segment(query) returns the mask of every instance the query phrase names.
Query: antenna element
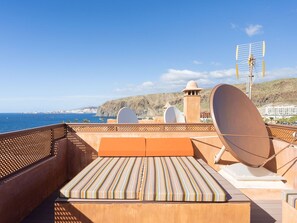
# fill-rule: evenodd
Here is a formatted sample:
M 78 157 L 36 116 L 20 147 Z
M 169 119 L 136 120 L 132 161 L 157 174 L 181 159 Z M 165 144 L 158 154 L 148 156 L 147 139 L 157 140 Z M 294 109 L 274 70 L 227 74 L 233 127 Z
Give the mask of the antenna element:
M 262 77 L 266 76 L 265 75 L 265 63 L 264 59 L 266 46 L 265 41 L 259 41 L 261 42 L 256 42 L 252 43 L 237 45 L 236 48 L 236 76 L 238 80 L 241 75 L 248 78 L 246 90 L 246 93 L 251 100 L 252 97 L 252 87 L 253 83 L 254 73 L 259 73 L 256 71 L 261 70 Z M 262 63 L 258 63 L 256 62 L 262 59 Z M 257 69 L 257 68 L 261 68 L 262 69 Z

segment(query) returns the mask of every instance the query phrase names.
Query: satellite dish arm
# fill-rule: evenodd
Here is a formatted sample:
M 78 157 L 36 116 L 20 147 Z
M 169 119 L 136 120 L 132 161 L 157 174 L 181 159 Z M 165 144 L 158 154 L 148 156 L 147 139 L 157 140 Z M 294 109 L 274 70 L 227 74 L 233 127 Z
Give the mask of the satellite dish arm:
M 226 150 L 226 147 L 223 145 L 219 152 L 215 155 L 214 159 L 214 163 L 217 164 L 220 160 L 222 156 Z

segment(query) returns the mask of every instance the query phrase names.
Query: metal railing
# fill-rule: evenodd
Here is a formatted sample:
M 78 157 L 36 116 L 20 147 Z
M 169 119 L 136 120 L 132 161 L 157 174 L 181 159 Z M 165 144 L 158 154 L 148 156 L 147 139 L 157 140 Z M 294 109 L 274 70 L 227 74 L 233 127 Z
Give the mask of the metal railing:
M 214 126 L 211 124 L 200 123 L 190 124 L 191 123 L 186 124 L 182 123 L 176 124 L 92 124 L 81 124 L 75 123 L 77 124 L 68 124 L 67 127 L 68 132 L 215 132 Z
M 279 139 L 286 142 L 292 142 L 294 138 L 293 137 L 293 133 L 296 132 L 297 132 L 297 127 L 295 126 L 277 125 L 270 124 L 266 126 L 267 128 L 267 130 L 270 136 L 274 138 Z M 296 141 L 295 143 L 292 144 L 296 144 Z
M 54 125 L 26 130 L 19 131 L 8 133 L 0 134 L 0 180 L 5 178 L 43 159 L 54 155 L 54 142 L 61 138 L 66 137 L 66 124 L 57 124 L 59 125 Z
M 67 132 L 215 132 L 215 128 L 214 128 L 213 124 L 203 123 L 190 123 L 168 124 L 98 124 L 93 123 L 89 124 L 81 123 L 77 123 L 73 124 L 67 124 Z M 279 139 L 288 142 L 292 142 L 293 138 L 293 133 L 297 131 L 297 126 L 274 125 L 270 124 L 266 126 L 269 135 L 273 138 Z
M 194 123 L 164 124 L 105 124 L 91 123 L 87 124 L 83 123 L 72 123 L 67 125 L 67 131 L 70 132 L 215 132 L 215 128 L 214 128 L 213 124 L 203 123 Z M 292 141 L 293 137 L 292 134 L 297 131 L 297 126 L 275 125 L 270 124 L 266 126 L 268 132 L 271 137 L 283 140 L 283 141 L 288 142 Z
M 62 138 L 67 137 L 67 132 L 73 133 L 80 132 L 96 132 L 100 133 L 104 132 L 108 133 L 117 132 L 215 132 L 215 127 L 211 124 L 200 123 L 196 124 L 92 124 L 78 123 L 76 124 L 60 124 L 26 130 L 0 134 L 0 180 L 8 177 L 39 161 L 51 156 L 55 156 L 54 145 L 55 141 Z M 297 127 L 278 125 L 267 125 L 267 129 L 270 136 L 287 142 L 291 142 L 293 138 L 293 132 L 297 132 Z

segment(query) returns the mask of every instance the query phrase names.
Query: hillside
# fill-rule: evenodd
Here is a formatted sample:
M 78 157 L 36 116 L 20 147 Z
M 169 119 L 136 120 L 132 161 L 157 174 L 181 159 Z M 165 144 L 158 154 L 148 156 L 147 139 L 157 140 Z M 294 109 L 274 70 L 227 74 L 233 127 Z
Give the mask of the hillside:
M 168 102 L 172 105 L 176 106 L 181 110 L 183 110 L 183 92 L 178 92 L 176 93 L 165 93 L 144 95 L 124 98 L 108 101 L 98 107 L 97 114 L 99 116 L 116 116 L 119 109 L 126 106 L 134 110 L 139 117 L 148 117 L 155 116 L 163 114 L 163 109 L 164 105 Z M 297 105 L 297 78 L 292 78 L 290 79 L 283 79 L 267 82 L 256 84 L 253 85 L 253 101 L 255 105 L 259 108 L 269 104 L 273 104 L 277 105 L 284 104 L 293 104 Z M 203 89 L 201 92 L 201 111 L 209 111 L 209 96 L 212 89 Z M 240 85 L 234 85 L 245 92 L 245 83 Z
M 97 114 L 99 116 L 116 116 L 120 108 L 124 107 L 128 107 L 136 112 L 137 116 L 141 117 L 154 116 L 163 114 L 163 108 L 167 101 L 172 105 L 176 105 L 180 109 L 182 110 L 182 104 L 183 102 L 182 93 L 161 93 L 159 94 L 153 94 L 123 98 L 106 102 L 98 107 Z

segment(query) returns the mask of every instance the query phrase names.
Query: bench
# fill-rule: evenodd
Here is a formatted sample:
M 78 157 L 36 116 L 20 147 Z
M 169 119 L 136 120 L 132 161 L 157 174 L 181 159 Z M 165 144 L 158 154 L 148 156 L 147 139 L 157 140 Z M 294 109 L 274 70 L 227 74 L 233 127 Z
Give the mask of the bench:
M 190 138 L 102 138 L 98 153 L 99 157 L 90 164 L 60 190 L 60 198 L 56 199 L 55 208 L 56 223 L 62 214 L 65 220 L 65 213 L 73 219 L 84 220 L 88 219 L 92 222 L 162 222 L 166 221 L 183 222 L 227 222 L 250 222 L 250 200 L 225 180 L 202 160 L 194 157 L 194 150 Z

